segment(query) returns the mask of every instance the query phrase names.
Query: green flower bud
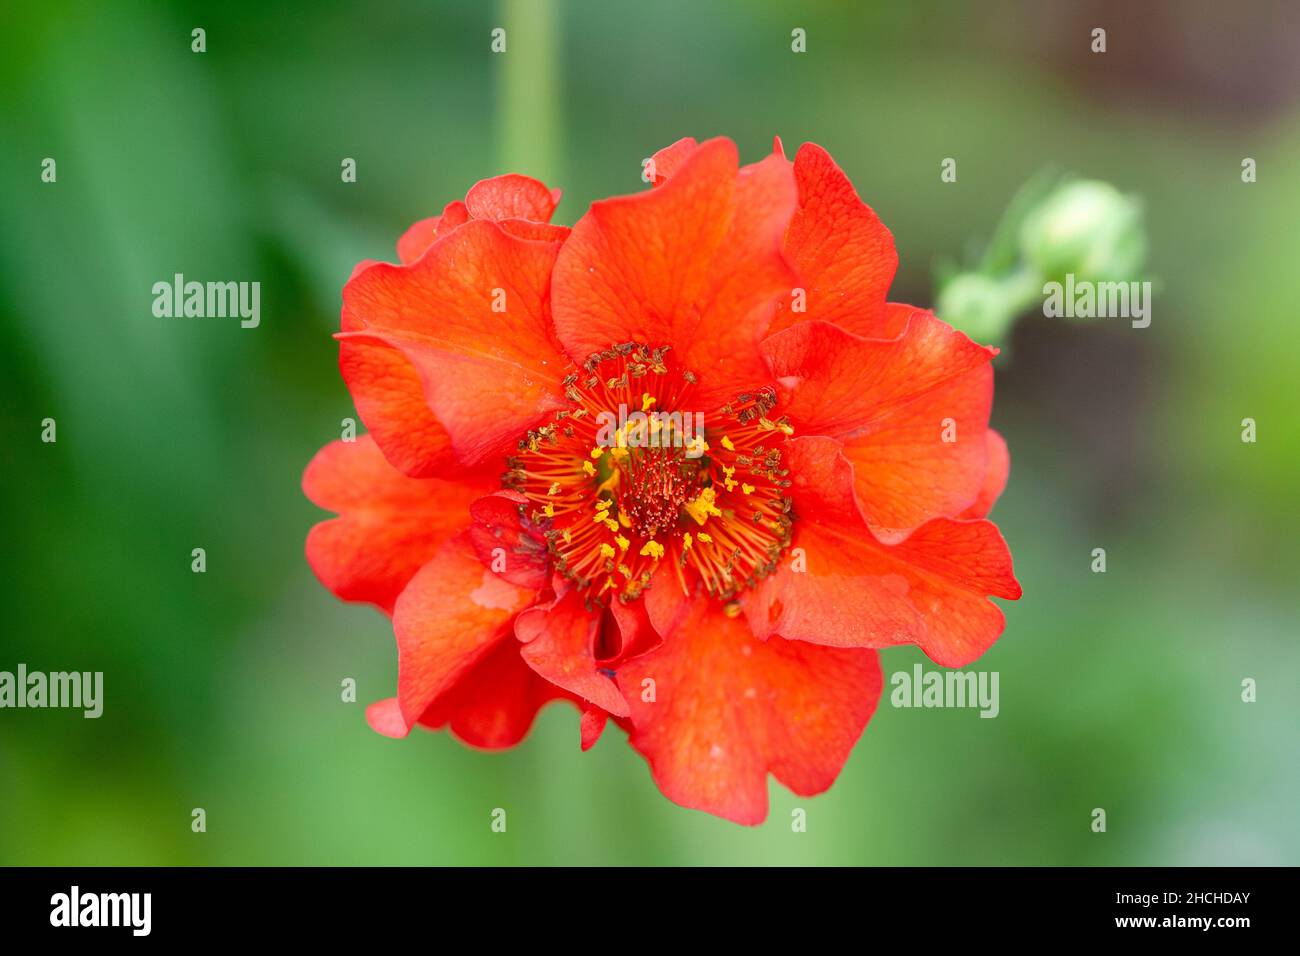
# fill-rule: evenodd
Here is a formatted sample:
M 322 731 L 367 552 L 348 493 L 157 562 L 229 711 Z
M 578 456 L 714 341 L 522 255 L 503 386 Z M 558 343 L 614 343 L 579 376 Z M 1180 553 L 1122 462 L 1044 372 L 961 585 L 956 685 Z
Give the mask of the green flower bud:
M 1013 319 L 1019 304 L 1009 292 L 1007 283 L 976 272 L 958 274 L 940 290 L 935 307 L 936 315 L 977 342 L 987 343 L 1000 340 Z
M 1046 280 L 1063 281 L 1065 274 L 1073 274 L 1077 280 L 1110 281 L 1131 279 L 1146 256 L 1146 241 L 1141 219 L 1142 213 L 1139 202 L 1123 195 L 1107 182 L 1080 180 L 1066 183 L 1047 196 L 1025 219 L 1020 230 L 1021 254 Z

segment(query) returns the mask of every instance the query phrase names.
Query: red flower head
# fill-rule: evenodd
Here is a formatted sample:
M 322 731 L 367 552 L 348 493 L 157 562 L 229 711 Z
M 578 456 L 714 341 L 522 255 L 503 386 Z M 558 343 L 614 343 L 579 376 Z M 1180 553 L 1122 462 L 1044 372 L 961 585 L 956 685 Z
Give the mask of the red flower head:
M 876 648 L 915 642 L 938 664 L 961 667 L 979 657 L 1003 630 L 1002 612 L 987 598 L 1020 596 L 1007 547 L 986 514 L 1007 480 L 1008 456 L 1002 439 L 989 428 L 993 354 L 925 311 L 885 301 L 898 262 L 891 235 L 823 149 L 807 143 L 791 163 L 781 152 L 740 168 L 733 142 L 682 140 L 654 156 L 653 190 L 597 202 L 571 230 L 548 224 L 559 194 L 522 175 L 488 179 L 400 238 L 401 265 L 362 263 L 344 289 L 339 364 L 369 436 L 326 446 L 307 468 L 303 489 L 315 503 L 340 515 L 311 529 L 306 555 L 321 581 L 342 599 L 371 602 L 392 615 L 398 650 L 397 696 L 371 705 L 367 719 L 378 732 L 401 738 L 416 724 L 450 730 L 474 747 L 505 748 L 521 740 L 544 702 L 565 698 L 581 709 L 581 747 L 591 747 L 612 715 L 671 800 L 749 825 L 765 819 L 767 773 L 805 796 L 829 788 L 877 705 L 882 683 Z

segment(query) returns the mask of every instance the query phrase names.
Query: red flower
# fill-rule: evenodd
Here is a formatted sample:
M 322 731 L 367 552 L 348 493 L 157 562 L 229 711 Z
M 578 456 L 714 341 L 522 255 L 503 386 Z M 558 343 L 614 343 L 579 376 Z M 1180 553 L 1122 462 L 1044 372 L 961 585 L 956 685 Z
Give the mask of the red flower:
M 445 725 L 470 745 L 497 749 L 518 743 L 545 702 L 563 697 L 581 708 L 581 747 L 591 747 L 612 715 L 647 761 L 662 792 L 678 803 L 751 824 L 765 819 L 768 771 L 800 795 L 829 788 L 878 703 L 882 683 L 876 648 L 915 642 L 938 664 L 961 667 L 979 657 L 1003 630 L 1002 612 L 987 598 L 1020 596 L 1004 541 L 985 515 L 1005 484 L 1009 462 L 1003 440 L 989 428 L 993 354 L 922 310 L 885 301 L 897 263 L 892 237 L 824 150 L 808 143 L 790 163 L 781 151 L 741 168 L 733 142 L 678 142 L 654 156 L 654 189 L 596 203 L 571 231 L 548 223 L 559 194 L 524 176 L 498 176 L 409 230 L 397 244 L 402 264 L 365 263 L 344 287 L 340 367 L 370 436 L 323 448 L 303 477 L 308 497 L 340 515 L 311 529 L 306 554 L 321 581 L 343 599 L 371 602 L 392 614 L 398 649 L 398 695 L 368 708 L 371 726 L 390 737 Z

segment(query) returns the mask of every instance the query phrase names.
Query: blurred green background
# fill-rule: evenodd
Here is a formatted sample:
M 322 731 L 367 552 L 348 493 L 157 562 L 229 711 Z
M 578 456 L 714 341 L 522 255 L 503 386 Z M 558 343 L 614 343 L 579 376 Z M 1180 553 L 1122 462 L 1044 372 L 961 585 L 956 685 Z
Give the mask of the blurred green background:
M 8 4 L 0 15 L 0 435 L 2 519 L 0 669 L 105 671 L 105 715 L 95 722 L 74 711 L 0 711 L 0 864 L 807 864 L 1293 864 L 1300 862 L 1297 607 L 1300 322 L 1300 19 L 1282 3 L 853 3 L 556 1 L 320 3 Z M 994 420 L 1013 452 L 1010 486 L 993 514 L 1010 542 L 1026 597 L 1007 607 L 1007 633 L 975 667 L 1001 672 L 1001 716 L 881 707 L 831 791 L 806 800 L 773 783 L 769 822 L 751 830 L 670 804 L 615 727 L 584 756 L 572 708 L 551 706 L 519 749 L 475 754 L 441 733 L 392 742 L 367 729 L 364 703 L 393 693 L 396 663 L 389 621 L 372 608 L 340 604 L 315 582 L 301 552 L 307 528 L 324 516 L 299 493 L 301 469 L 353 411 L 335 365 L 340 288 L 359 258 L 390 258 L 399 232 L 490 174 L 518 170 L 565 188 L 557 220 L 572 223 L 595 197 L 638 190 L 641 159 L 681 136 L 731 135 L 749 161 L 764 156 L 774 135 L 826 145 L 895 234 L 902 260 L 892 299 L 932 304 L 934 267 L 989 234 L 1014 190 L 1045 166 L 1110 181 L 1145 202 L 1157 291 L 1151 328 L 1024 317 L 1001 360 Z M 262 323 L 153 317 L 151 285 L 174 275 L 262 282 Z M 882 654 L 886 675 L 924 658 L 901 648 Z M 1108 28 L 1108 53 L 1089 52 L 1091 27 Z M 360 703 L 340 702 L 340 680 L 357 678 Z M 509 810 L 507 834 L 489 831 L 492 807 Z M 508 53 L 489 53 L 493 27 L 507 28 Z M 190 573 L 191 548 L 207 548 L 207 574 Z M 942 158 L 958 159 L 958 182 L 940 183 Z M 1241 158 L 1258 160 L 1258 183 L 1241 183 Z M 44 417 L 58 420 L 58 444 L 39 441 Z M 1107 548 L 1108 573 L 1089 572 L 1094 547 Z M 807 833 L 790 832 L 794 806 L 809 810 Z M 1239 440 L 1244 416 L 1258 420 L 1258 443 Z M 1107 809 L 1108 833 L 1090 832 L 1092 808 Z M 191 833 L 191 808 L 207 809 L 208 832 Z M 39 181 L 45 156 L 57 158 L 58 183 Z M 807 54 L 790 52 L 792 28 L 807 30 Z M 340 182 L 342 158 L 357 159 L 357 183 Z M 192 28 L 207 30 L 207 53 L 190 52 Z M 1258 681 L 1258 702 L 1240 701 L 1245 677 Z

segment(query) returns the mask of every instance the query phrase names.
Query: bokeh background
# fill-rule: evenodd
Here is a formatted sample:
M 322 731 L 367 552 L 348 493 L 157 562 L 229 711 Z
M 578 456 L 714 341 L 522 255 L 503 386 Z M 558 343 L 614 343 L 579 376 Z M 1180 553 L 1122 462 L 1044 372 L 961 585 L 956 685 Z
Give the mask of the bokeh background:
M 538 0 L 356 4 L 8 3 L 0 14 L 0 514 L 0 669 L 105 671 L 106 713 L 95 722 L 74 711 L 0 711 L 0 864 L 1293 864 L 1300 862 L 1297 607 L 1300 326 L 1300 20 L 1286 2 L 793 4 L 764 0 Z M 595 197 L 638 190 L 641 159 L 681 136 L 732 135 L 750 161 L 767 153 L 773 135 L 826 145 L 894 232 L 902 259 L 893 299 L 932 304 L 935 266 L 987 238 L 1016 188 L 1045 167 L 1108 180 L 1144 202 L 1157 292 L 1151 328 L 1023 317 L 1001 359 L 994 420 L 1013 450 L 1011 483 L 993 515 L 1011 544 L 1026 597 L 1007 608 L 1007 633 L 976 667 L 1001 672 L 1001 716 L 881 707 L 831 791 L 801 800 L 774 783 L 769 823 L 751 830 L 670 804 L 616 728 L 583 756 L 573 709 L 555 704 L 514 752 L 477 754 L 441 733 L 390 742 L 366 728 L 364 703 L 393 693 L 396 663 L 389 622 L 373 608 L 340 604 L 316 583 L 301 554 L 306 529 L 324 516 L 300 495 L 301 468 L 353 412 L 335 365 L 340 288 L 360 258 L 390 258 L 399 232 L 490 174 L 520 170 L 566 189 L 556 220 L 572 223 Z M 262 322 L 155 319 L 150 286 L 175 274 L 262 282 Z M 901 648 L 883 653 L 886 675 L 924 658 Z M 1089 52 L 1091 27 L 1108 29 L 1107 54 Z M 508 834 L 489 832 L 490 810 L 509 810 Z M 493 27 L 507 28 L 508 54 L 489 53 Z M 58 184 L 39 182 L 43 157 L 58 159 Z M 958 159 L 958 182 L 940 183 L 941 158 Z M 340 702 L 340 680 L 357 679 L 360 702 Z M 190 550 L 207 548 L 207 574 L 190 573 Z M 1241 183 L 1241 158 L 1258 160 L 1258 183 Z M 808 833 L 790 832 L 794 806 L 808 809 Z M 208 833 L 191 833 L 191 808 L 207 809 Z M 58 444 L 39 441 L 44 417 L 58 420 Z M 1108 573 L 1089 572 L 1094 547 L 1107 548 Z M 341 158 L 357 159 L 358 182 L 340 182 Z M 807 29 L 808 53 L 790 52 L 792 28 Z M 1108 833 L 1090 832 L 1092 808 L 1107 809 Z M 1240 441 L 1242 418 L 1258 420 L 1258 443 Z M 193 27 L 207 29 L 207 53 L 190 52 Z M 1245 677 L 1258 681 L 1258 702 L 1240 701 Z

